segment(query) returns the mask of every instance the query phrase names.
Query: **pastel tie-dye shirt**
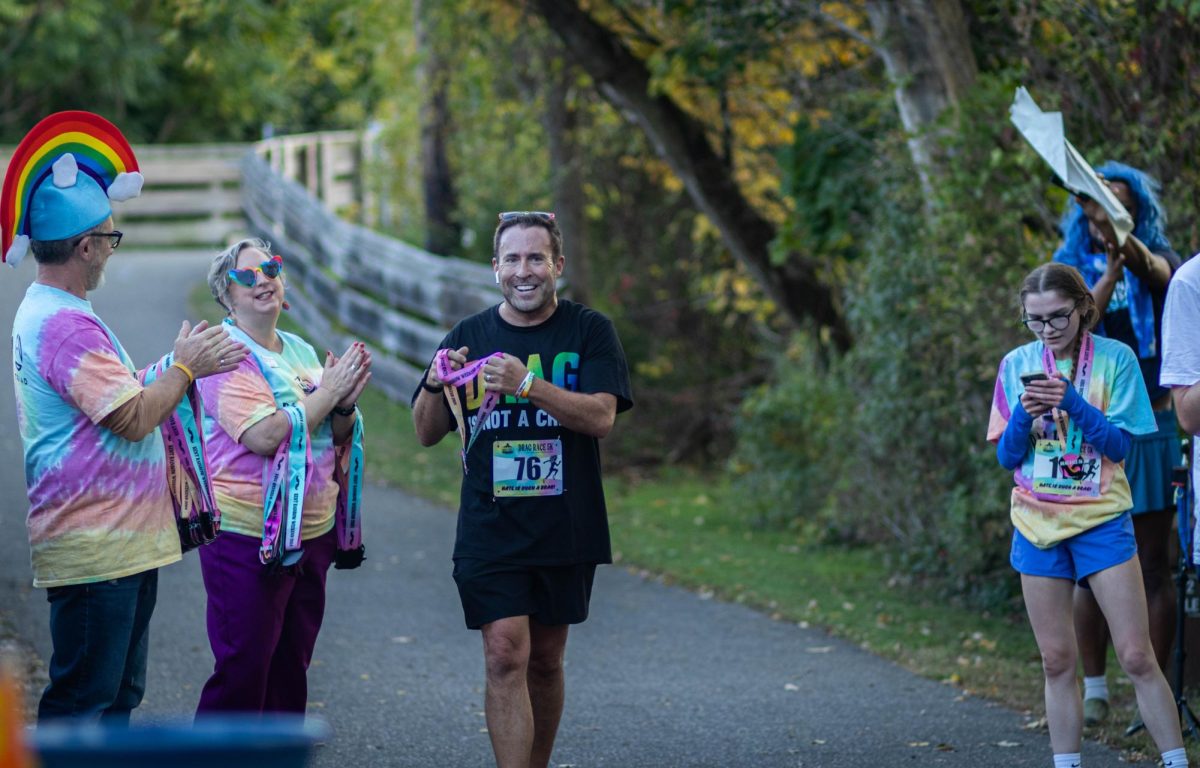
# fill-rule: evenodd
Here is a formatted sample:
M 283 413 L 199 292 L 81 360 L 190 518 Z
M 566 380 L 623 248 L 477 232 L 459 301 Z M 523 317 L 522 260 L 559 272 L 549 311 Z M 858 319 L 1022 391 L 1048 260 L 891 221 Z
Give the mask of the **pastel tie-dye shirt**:
M 323 368 L 312 346 L 295 335 L 279 331 L 284 350 L 277 354 L 246 338 L 242 339 L 253 351 L 234 371 L 198 380 L 205 408 L 205 428 L 209 465 L 218 506 L 222 512 L 221 529 L 257 538 L 263 536 L 263 504 L 264 470 L 270 459 L 253 452 L 239 442 L 246 430 L 275 413 L 282 403 L 299 402 L 320 384 Z M 301 531 L 301 540 L 308 540 L 324 534 L 333 528 L 339 487 L 333 478 L 335 455 L 331 422 L 328 418 L 314 429 L 310 424 L 310 442 L 313 464 L 305 497 Z M 270 368 L 270 379 L 280 390 L 278 399 L 259 363 Z
M 1031 445 L 1021 465 L 1015 470 L 1010 512 L 1014 526 L 1036 546 L 1047 547 L 1114 518 L 1132 507 L 1131 491 L 1122 462 L 1113 462 L 1101 453 L 1099 495 L 1095 497 L 1050 495 L 1033 492 L 1034 451 Z M 1135 435 L 1156 432 L 1156 423 L 1135 354 L 1125 343 L 1092 334 L 1095 345 L 1093 364 L 1086 400 L 1101 411 L 1112 424 Z M 996 382 L 987 435 L 988 441 L 997 442 L 1005 430 L 1024 387 L 1020 379 L 1022 373 L 1044 371 L 1043 358 L 1044 345 L 1039 339 L 1012 351 L 1002 360 Z M 1052 418 L 1035 418 L 1030 439 L 1057 439 L 1057 429 Z M 1061 373 L 1066 376 L 1070 368 L 1070 361 L 1055 361 Z
M 27 522 L 35 587 L 52 587 L 114 579 L 156 568 L 180 559 L 180 548 L 167 484 L 163 442 L 158 428 L 140 442 L 130 442 L 98 424 L 141 391 L 132 362 L 112 333 L 94 313 L 89 302 L 61 290 L 34 282 L 16 313 L 13 329 L 14 379 L 19 427 L 24 447 L 26 481 L 30 505 Z

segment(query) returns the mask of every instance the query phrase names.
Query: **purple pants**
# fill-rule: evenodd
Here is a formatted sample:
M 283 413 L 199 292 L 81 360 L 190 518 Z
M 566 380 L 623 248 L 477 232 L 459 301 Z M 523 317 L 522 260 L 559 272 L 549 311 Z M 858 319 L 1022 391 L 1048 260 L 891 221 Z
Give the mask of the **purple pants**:
M 196 714 L 219 712 L 305 712 L 307 699 L 307 671 L 324 614 L 326 577 L 336 549 L 336 530 L 303 543 L 305 554 L 298 568 L 288 573 L 271 572 L 259 562 L 260 539 L 226 531 L 198 550 L 207 597 L 207 630 L 215 661 L 214 672 L 204 686 Z

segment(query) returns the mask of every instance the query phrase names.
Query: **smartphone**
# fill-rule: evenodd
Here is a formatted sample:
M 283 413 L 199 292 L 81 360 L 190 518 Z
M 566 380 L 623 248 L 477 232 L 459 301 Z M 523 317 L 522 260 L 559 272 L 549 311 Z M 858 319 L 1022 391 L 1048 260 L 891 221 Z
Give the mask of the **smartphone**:
M 1046 380 L 1049 378 L 1044 372 L 1038 371 L 1036 372 L 1029 372 L 1020 375 L 1020 379 L 1024 385 L 1028 386 L 1031 382 L 1036 381 Z

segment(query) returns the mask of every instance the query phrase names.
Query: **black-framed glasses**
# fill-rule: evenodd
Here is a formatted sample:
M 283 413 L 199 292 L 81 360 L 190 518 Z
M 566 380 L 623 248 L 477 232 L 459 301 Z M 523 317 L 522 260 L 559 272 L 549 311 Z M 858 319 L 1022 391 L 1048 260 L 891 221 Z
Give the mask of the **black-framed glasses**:
M 114 250 L 118 248 L 123 237 L 123 232 L 116 230 L 109 232 L 99 232 L 87 233 L 81 237 L 105 237 L 109 238 L 109 243 L 112 250 Z
M 262 262 L 259 266 L 242 269 L 230 269 L 227 274 L 230 279 L 247 288 L 253 288 L 257 281 L 257 272 L 261 272 L 269 279 L 273 279 L 281 273 L 283 265 L 281 256 L 275 255 L 269 260 Z
M 525 216 L 532 216 L 541 218 L 550 221 L 555 221 L 555 215 L 553 212 L 539 211 L 510 211 L 498 213 L 498 217 L 501 222 L 506 221 Z
M 1077 304 L 1064 314 L 1058 314 L 1039 319 L 1032 319 L 1027 316 L 1022 317 L 1021 321 L 1032 333 L 1039 333 L 1043 331 L 1047 325 L 1054 330 L 1064 330 L 1069 326 L 1071 317 L 1079 305 Z

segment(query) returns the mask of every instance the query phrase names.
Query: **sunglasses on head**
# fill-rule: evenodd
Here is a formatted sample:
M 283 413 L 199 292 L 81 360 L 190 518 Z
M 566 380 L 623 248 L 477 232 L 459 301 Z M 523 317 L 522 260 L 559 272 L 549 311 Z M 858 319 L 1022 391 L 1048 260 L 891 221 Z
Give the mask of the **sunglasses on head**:
M 230 279 L 247 288 L 252 288 L 257 283 L 257 272 L 262 272 L 265 277 L 269 279 L 275 278 L 281 273 L 283 266 L 281 256 L 275 255 L 269 260 L 262 262 L 259 266 L 242 269 L 230 269 L 227 275 Z
M 556 220 L 554 212 L 536 211 L 509 211 L 499 213 L 499 219 L 501 222 L 525 216 L 535 216 L 550 221 Z

